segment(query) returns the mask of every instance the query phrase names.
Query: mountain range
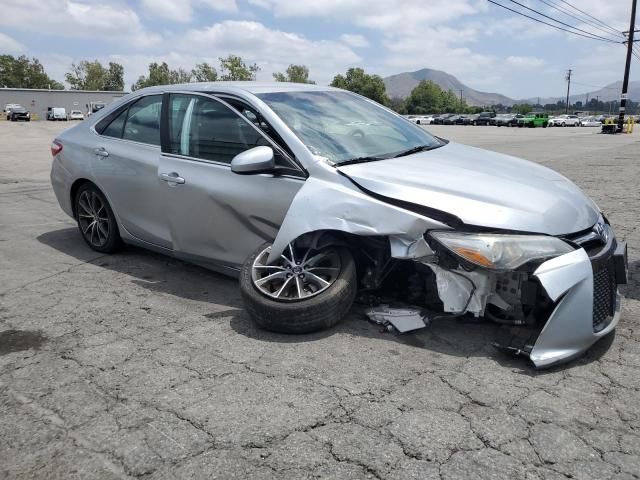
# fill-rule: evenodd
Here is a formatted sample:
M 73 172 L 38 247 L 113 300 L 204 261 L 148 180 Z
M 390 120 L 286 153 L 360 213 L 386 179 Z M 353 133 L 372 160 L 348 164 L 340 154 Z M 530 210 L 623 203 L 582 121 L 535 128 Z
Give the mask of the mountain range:
M 459 96 L 461 89 L 463 97 L 469 105 L 490 105 L 500 103 L 504 105 L 511 105 L 517 102 L 514 100 L 501 94 L 485 92 L 479 91 L 467 86 L 461 82 L 454 76 L 442 71 L 426 68 L 412 72 L 406 72 L 383 78 L 387 91 L 387 95 L 391 98 L 397 97 L 402 98 L 406 98 L 419 83 L 424 80 L 431 80 L 445 90 L 451 90 Z
M 499 93 L 484 92 L 476 90 L 464 84 L 454 76 L 445 72 L 427 68 L 411 72 L 406 72 L 393 75 L 383 78 L 389 98 L 406 98 L 415 87 L 423 80 L 431 80 L 445 90 L 451 90 L 458 95 L 461 89 L 463 97 L 469 105 L 475 105 L 479 106 L 501 104 L 508 106 L 517 103 L 534 103 L 538 102 L 538 97 L 532 97 L 527 99 L 515 100 Z M 610 101 L 619 99 L 622 85 L 622 81 L 618 81 L 588 93 L 589 99 L 598 97 L 600 101 Z M 629 98 L 637 101 L 640 100 L 640 80 L 629 81 Z M 559 100 L 564 100 L 564 97 L 540 98 L 540 104 L 555 103 Z M 580 101 L 585 102 L 587 93 L 576 95 L 571 95 L 569 99 L 573 102 Z

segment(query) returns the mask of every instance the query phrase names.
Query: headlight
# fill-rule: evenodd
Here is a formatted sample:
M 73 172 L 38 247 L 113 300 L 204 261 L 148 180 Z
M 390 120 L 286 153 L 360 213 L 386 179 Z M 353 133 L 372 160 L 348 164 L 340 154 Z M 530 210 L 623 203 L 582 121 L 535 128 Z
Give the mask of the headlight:
M 546 259 L 571 252 L 575 250 L 568 244 L 558 238 L 546 236 L 523 235 L 482 234 L 451 232 L 432 232 L 430 236 L 453 253 L 467 261 L 485 268 L 496 270 L 513 270 L 533 260 Z

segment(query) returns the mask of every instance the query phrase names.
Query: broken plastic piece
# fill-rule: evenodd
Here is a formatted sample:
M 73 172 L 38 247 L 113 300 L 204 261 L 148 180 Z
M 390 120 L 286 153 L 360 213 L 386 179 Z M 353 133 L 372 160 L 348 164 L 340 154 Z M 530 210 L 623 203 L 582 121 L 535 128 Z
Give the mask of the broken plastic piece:
M 369 309 L 365 312 L 368 318 L 375 323 L 386 327 L 390 325 L 394 327 L 399 333 L 404 333 L 426 327 L 429 322 L 428 318 L 422 314 L 420 310 L 416 308 L 397 308 L 386 305 L 381 305 Z

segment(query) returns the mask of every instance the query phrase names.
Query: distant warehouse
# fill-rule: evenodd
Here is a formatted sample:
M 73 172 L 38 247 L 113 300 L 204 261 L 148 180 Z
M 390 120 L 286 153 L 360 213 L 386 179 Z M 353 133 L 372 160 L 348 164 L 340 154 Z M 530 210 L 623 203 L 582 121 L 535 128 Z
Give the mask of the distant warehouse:
M 65 90 L 29 89 L 21 88 L 0 88 L 0 109 L 2 109 L 8 104 L 18 104 L 24 107 L 31 112 L 32 116 L 36 114 L 39 120 L 46 120 L 48 108 L 61 107 L 66 109 L 67 115 L 72 110 L 79 110 L 86 116 L 94 105 L 98 105 L 102 104 L 107 105 L 127 94 L 127 92 L 117 91 L 99 91 Z

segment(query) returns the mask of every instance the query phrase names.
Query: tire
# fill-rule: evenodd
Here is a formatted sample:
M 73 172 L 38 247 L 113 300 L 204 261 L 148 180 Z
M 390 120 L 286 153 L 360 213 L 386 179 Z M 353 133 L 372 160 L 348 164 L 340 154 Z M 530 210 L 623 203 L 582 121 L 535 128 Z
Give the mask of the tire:
M 119 233 L 118 226 L 113 212 L 104 194 L 93 183 L 85 183 L 79 187 L 74 199 L 75 214 L 77 223 L 82 237 L 89 247 L 95 251 L 102 253 L 112 253 L 118 250 L 122 243 Z M 91 212 L 96 211 L 99 218 L 104 220 L 99 222 L 95 228 L 89 225 L 96 222 L 91 217 Z M 103 207 L 98 208 L 98 200 Z M 100 228 L 101 224 L 106 227 Z
M 547 124 L 546 122 L 542 124 L 543 129 L 544 128 L 547 128 L 548 126 L 548 122 Z
M 417 120 L 416 123 L 418 125 L 422 124 L 421 123 L 420 120 Z
M 250 316 L 260 328 L 274 332 L 292 334 L 311 333 L 329 328 L 337 324 L 347 313 L 353 304 L 357 290 L 357 279 L 355 262 L 349 250 L 344 247 L 333 247 L 340 260 L 340 271 L 333 283 L 324 290 L 307 299 L 292 301 L 280 301 L 269 297 L 255 286 L 252 275 L 254 262 L 271 244 L 265 243 L 256 250 L 246 261 L 241 269 L 239 282 L 241 294 L 246 308 Z
M 473 126 L 478 126 L 478 125 L 477 121 L 474 121 L 473 124 Z

